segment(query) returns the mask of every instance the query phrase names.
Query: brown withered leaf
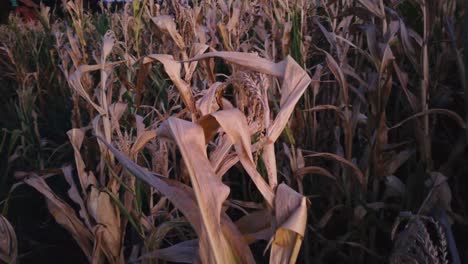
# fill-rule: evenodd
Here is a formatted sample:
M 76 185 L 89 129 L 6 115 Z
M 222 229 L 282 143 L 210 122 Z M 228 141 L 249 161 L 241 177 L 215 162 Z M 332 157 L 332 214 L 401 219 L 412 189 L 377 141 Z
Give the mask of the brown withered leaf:
M 105 63 L 106 58 L 108 57 L 112 50 L 116 42 L 116 38 L 114 32 L 110 30 L 109 30 L 105 33 L 102 46 L 102 63 Z
M 133 155 L 137 153 L 150 141 L 156 137 L 156 131 L 154 130 L 147 130 L 149 131 L 145 131 L 138 136 L 130 151 L 131 153 L 131 155 Z
M 187 62 L 214 57 L 219 57 L 224 59 L 228 62 L 233 63 L 251 70 L 278 77 L 283 80 L 281 90 L 280 111 L 272 124 L 267 129 L 267 143 L 264 147 L 262 157 L 266 167 L 270 186 L 274 190 L 277 185 L 277 179 L 276 162 L 273 144 L 283 131 L 296 104 L 312 80 L 305 71 L 289 56 L 281 62 L 275 63 L 267 60 L 251 53 L 231 52 L 216 51 L 197 56 L 185 62 Z
M 351 168 L 360 184 L 365 187 L 365 181 L 364 176 L 362 172 L 356 165 L 342 157 L 338 155 L 331 153 L 316 153 L 318 154 L 314 154 L 306 156 L 304 157 L 322 157 L 335 160 Z
M 110 67 L 112 67 L 119 64 L 123 62 L 111 62 L 113 63 L 108 63 L 96 65 L 82 65 L 78 66 L 74 72 L 70 74 L 67 81 L 74 90 L 84 99 L 97 110 L 100 114 L 105 115 L 107 114 L 104 108 L 93 101 L 90 96 L 86 91 L 81 81 L 82 76 L 86 73 L 93 71 L 101 70 Z
M 169 34 L 176 44 L 180 49 L 184 49 L 185 45 L 184 41 L 182 37 L 178 32 L 176 26 L 176 25 L 172 17 L 167 15 L 162 15 L 160 16 L 151 18 L 152 20 L 160 30 Z
M 272 143 L 276 141 L 286 126 L 293 111 L 295 106 L 309 85 L 311 81 L 311 79 L 306 72 L 289 55 L 283 62 L 285 65 L 281 89 L 280 110 L 270 127 L 267 128 L 267 144 L 262 155 L 263 160 L 267 168 L 270 187 L 275 188 L 277 184 L 276 159 L 275 160 L 274 148 Z
M 196 113 L 194 101 L 191 89 L 190 90 L 190 85 L 181 78 L 181 68 L 182 66 L 180 62 L 174 60 L 173 56 L 169 55 L 161 54 L 153 54 L 145 57 L 143 61 L 144 64 L 150 63 L 154 61 L 154 60 L 158 61 L 162 63 L 166 72 L 173 83 L 178 89 L 184 103 L 187 107 L 192 113 Z
M 209 47 L 208 45 L 199 43 L 194 43 L 196 44 L 192 44 L 190 51 L 190 57 L 194 57 L 203 54 Z M 191 62 L 188 67 L 188 71 L 185 74 L 185 81 L 189 83 L 192 78 L 196 68 L 198 64 L 198 61 L 193 61 L 195 62 Z
M 229 193 L 229 189 L 216 175 L 208 159 L 205 146 L 205 136 L 202 128 L 196 124 L 176 118 L 171 117 L 158 128 L 159 136 L 171 138 L 177 143 L 190 176 L 202 219 L 202 224 L 206 233 L 206 237 L 213 255 L 209 258 L 219 263 L 225 263 L 234 257 L 221 231 L 220 220 L 221 208 Z M 199 239 L 203 242 L 203 236 Z M 201 256 L 202 260 L 205 256 Z
M 199 99 L 197 101 L 197 107 L 200 112 L 202 115 L 206 115 L 218 110 L 219 109 L 219 105 L 217 103 L 216 97 L 219 90 L 224 88 L 225 84 L 220 82 L 215 82 L 207 89 L 209 90 L 205 90 L 203 96 Z
M 337 80 L 340 86 L 341 90 L 340 89 L 341 93 L 342 102 L 345 104 L 349 103 L 348 102 L 348 84 L 347 82 L 344 74 L 336 60 L 327 52 L 323 50 L 324 54 L 325 52 L 327 65 L 330 70 L 333 74 Z
M 269 205 L 273 206 L 274 193 L 256 169 L 253 158 L 251 148 L 251 141 L 247 121 L 244 115 L 237 109 L 232 109 L 215 112 L 210 115 L 215 118 L 213 119 L 206 118 L 204 122 L 200 122 L 200 124 L 204 129 L 206 134 L 211 134 L 213 130 L 217 130 L 217 127 L 212 125 L 215 120 L 226 133 L 234 146 L 236 150 L 237 155 L 243 166 Z
M 159 191 L 171 201 L 187 218 L 199 236 L 202 237 L 205 231 L 200 209 L 195 195 L 193 190 L 187 186 L 176 181 L 158 177 L 137 165 L 122 153 L 106 142 L 101 138 L 98 139 L 103 141 L 125 168 L 137 177 L 146 182 Z M 221 225 L 222 233 L 229 242 L 230 249 L 234 254 L 236 259 L 243 263 L 254 263 L 254 259 L 244 239 L 230 219 L 225 213 L 221 213 Z M 200 255 L 201 259 L 210 259 L 213 249 L 208 249 L 205 247 L 200 247 Z M 201 159 L 207 156 L 199 153 Z M 203 188 L 203 191 L 210 190 L 209 188 Z M 171 132 L 167 130 L 166 128 L 166 135 Z M 201 135 L 203 145 L 204 147 L 204 140 Z M 207 177 L 210 182 L 213 178 Z M 209 216 L 215 219 L 217 216 Z M 220 181 L 215 181 L 216 183 L 218 185 Z M 163 136 L 164 133 L 157 133 Z M 214 191 L 218 195 L 216 188 Z M 200 138 L 200 135 L 195 136 Z M 196 165 L 198 169 L 199 164 Z
M 127 104 L 122 102 L 118 102 L 111 104 L 109 107 L 109 112 L 111 116 L 112 125 L 112 129 L 114 130 L 118 130 L 119 128 L 119 122 L 123 115 L 127 109 Z
M 62 171 L 65 178 L 70 187 L 67 193 L 71 200 L 73 200 L 80 207 L 79 214 L 80 216 L 84 221 L 87 227 L 91 230 L 91 225 L 89 220 L 89 216 L 84 203 L 83 199 L 80 194 L 76 185 L 73 178 L 72 168 L 71 166 L 67 166 L 62 168 Z

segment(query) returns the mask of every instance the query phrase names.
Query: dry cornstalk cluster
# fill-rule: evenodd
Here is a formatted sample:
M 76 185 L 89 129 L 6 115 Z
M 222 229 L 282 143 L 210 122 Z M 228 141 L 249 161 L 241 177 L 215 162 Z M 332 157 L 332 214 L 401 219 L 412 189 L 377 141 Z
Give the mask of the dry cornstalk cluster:
M 406 192 L 428 179 L 396 177 L 397 171 L 409 161 L 422 164 L 422 174 L 434 171 L 431 128 L 434 114 L 446 117 L 461 127 L 465 126 L 464 120 L 435 99 L 440 91 L 451 87 L 442 74 L 435 85 L 431 72 L 441 70 L 445 62 L 457 62 L 456 30 L 449 20 L 458 14 L 456 1 L 385 1 L 381 0 L 297 1 L 163 1 L 145 0 L 128 3 L 119 10 L 103 7 L 100 14 L 88 12 L 80 0 L 63 1 L 64 19 L 54 19 L 45 5 L 38 9 L 39 22 L 26 24 L 13 17 L 11 26 L 0 29 L 2 77 L 17 82 L 18 114 L 21 120 L 21 141 L 9 163 L 31 154 L 37 162 L 29 169 L 19 168 L 14 175 L 21 180 L 12 190 L 25 183 L 43 195 L 56 222 L 68 231 L 91 263 L 157 262 L 216 263 L 255 263 L 258 256 L 267 255 L 270 263 L 295 263 L 303 246 L 301 261 L 326 262 L 327 254 L 339 247 L 350 247 L 336 259 L 383 261 L 377 235 L 389 230 L 393 220 L 383 215 L 386 210 L 411 210 L 428 215 L 436 209 L 454 214 L 450 206 L 451 192 L 444 175 L 437 179 L 422 203 Z M 72 160 L 57 160 L 58 166 L 48 165 L 59 150 L 41 129 L 40 122 L 47 117 L 47 97 L 56 94 L 69 104 L 71 129 L 67 133 Z M 0 242 L 0 260 L 14 262 L 17 257 L 15 232 L 6 219 L 0 217 L 0 233 L 8 234 Z M 340 215 L 349 221 L 341 224 L 348 232 L 334 242 L 321 235 Z M 422 17 L 422 32 L 408 25 L 402 10 L 405 4 Z M 442 47 L 432 48 L 429 41 L 436 27 L 452 38 L 453 44 L 437 43 Z M 46 180 L 51 177 L 62 177 L 66 182 L 68 197 L 61 197 Z M 399 239 L 392 260 L 405 259 L 428 263 L 401 252 L 408 239 Z M 411 219 L 404 232 L 414 232 L 422 220 Z M 20 47 L 32 46 L 30 58 L 20 58 Z M 442 264 L 449 258 L 444 239 L 440 252 Z M 250 245 L 265 241 L 260 254 L 252 253 Z M 315 212 L 313 199 L 316 189 L 323 197 Z M 463 63 L 454 64 L 463 80 Z M 368 224 L 376 219 L 382 221 L 382 226 Z M 26 145 L 37 146 L 37 153 L 28 149 Z M 24 44 L 13 44 L 20 35 Z M 51 65 L 48 73 L 41 64 Z

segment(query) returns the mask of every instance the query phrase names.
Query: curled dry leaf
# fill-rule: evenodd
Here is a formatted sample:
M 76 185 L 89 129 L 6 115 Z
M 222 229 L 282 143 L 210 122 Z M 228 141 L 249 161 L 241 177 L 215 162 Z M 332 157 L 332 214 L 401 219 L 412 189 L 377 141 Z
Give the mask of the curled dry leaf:
M 74 72 L 70 74 L 67 81 L 72 88 L 84 99 L 98 111 L 102 115 L 106 115 L 107 113 L 103 107 L 97 104 L 92 100 L 90 96 L 86 91 L 81 81 L 82 76 L 86 73 L 90 72 L 104 69 L 108 67 L 112 67 L 123 62 L 113 62 L 111 63 L 104 63 L 101 65 L 82 65 L 78 66 Z
M 403 197 L 405 194 L 407 189 L 404 183 L 397 177 L 393 175 L 392 175 L 385 177 L 385 186 L 384 197 Z
M 251 70 L 281 78 L 283 80 L 281 90 L 280 110 L 277 116 L 271 125 L 267 129 L 267 143 L 264 147 L 262 157 L 267 170 L 270 187 L 275 190 L 277 183 L 277 179 L 276 162 L 273 144 L 278 138 L 284 129 L 293 111 L 295 106 L 310 83 L 311 79 L 304 69 L 303 69 L 289 56 L 278 64 L 259 57 L 255 54 L 236 52 L 223 52 L 217 51 L 207 53 L 188 60 L 191 61 L 214 57 L 219 57 L 224 59 L 228 62 L 233 63 Z
M 275 216 L 278 227 L 275 233 L 271 250 L 270 259 L 270 263 L 295 263 L 297 258 L 304 235 L 307 221 L 307 209 L 306 198 L 292 189 L 288 185 L 281 183 L 278 188 L 275 200 Z
M 205 134 L 210 134 L 217 130 L 216 123 L 225 131 L 235 148 L 237 155 L 243 166 L 265 199 L 268 204 L 272 207 L 273 205 L 274 194 L 272 190 L 258 172 L 252 156 L 250 135 L 246 118 L 238 109 L 233 109 L 229 110 L 225 110 L 216 112 L 211 114 L 212 118 L 205 118 L 203 121 L 199 122 L 205 131 Z
M 420 211 L 423 213 L 428 213 L 435 209 L 438 210 L 445 210 L 449 212 L 452 211 L 451 207 L 452 193 L 449 185 L 447 182 L 447 177 L 439 172 L 431 172 L 430 177 L 425 183 L 426 187 L 429 189 L 429 193 L 426 198 L 421 207 Z
M 18 247 L 16 235 L 14 230 L 12 226 L 9 222 L 4 216 L 0 215 L 0 262 L 5 263 L 16 263 L 17 259 Z
M 112 124 L 112 129 L 114 130 L 118 130 L 119 128 L 119 120 L 120 120 L 127 109 L 127 104 L 122 102 L 118 102 L 111 104 L 109 107 L 109 112 L 111 116 Z
M 277 63 L 272 62 L 266 59 L 260 57 L 256 54 L 250 53 L 235 52 L 221 51 L 216 51 L 214 52 L 209 52 L 195 57 L 183 62 L 188 62 L 205 59 L 207 58 L 218 57 L 225 59 L 228 62 L 244 67 L 253 71 L 255 71 L 278 77 L 284 77 L 285 63 L 284 61 Z
M 85 166 L 84 162 L 81 157 L 80 149 L 82 145 L 84 138 L 84 132 L 80 129 L 72 129 L 67 132 L 67 135 L 73 148 L 75 157 L 75 161 L 78 173 L 81 186 L 82 189 L 86 189 L 87 185 L 88 187 L 85 170 Z
M 215 82 L 210 86 L 208 90 L 205 90 L 203 95 L 197 102 L 197 107 L 200 112 L 202 115 L 206 115 L 216 111 L 219 109 L 219 105 L 218 105 L 216 100 L 217 92 L 225 87 L 225 84 L 220 82 Z

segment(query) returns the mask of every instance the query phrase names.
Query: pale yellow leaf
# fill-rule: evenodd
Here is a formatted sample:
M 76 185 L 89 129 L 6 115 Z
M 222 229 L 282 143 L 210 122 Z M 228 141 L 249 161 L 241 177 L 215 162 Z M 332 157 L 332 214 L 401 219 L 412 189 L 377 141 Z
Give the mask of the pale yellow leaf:
M 212 256 L 201 256 L 202 260 L 206 257 L 220 263 L 227 263 L 233 260 L 234 256 L 221 231 L 220 218 L 222 204 L 229 194 L 229 189 L 216 175 L 208 159 L 205 146 L 205 136 L 202 128 L 196 124 L 172 117 L 171 117 L 158 128 L 158 134 L 171 138 L 177 143 L 190 176 L 192 184 L 199 208 L 202 220 L 202 224 L 206 233 L 200 237 L 200 241 L 204 240 L 204 235 L 206 235 L 206 239 L 212 252 Z

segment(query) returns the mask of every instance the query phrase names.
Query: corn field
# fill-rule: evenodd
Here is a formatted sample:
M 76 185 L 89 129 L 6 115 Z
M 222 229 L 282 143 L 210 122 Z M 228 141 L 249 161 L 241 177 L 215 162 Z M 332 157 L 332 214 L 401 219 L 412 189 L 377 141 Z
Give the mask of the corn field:
M 34 9 L 38 19 L 30 22 L 12 14 L 0 30 L 0 263 L 401 263 L 461 263 L 468 260 L 468 179 L 467 81 L 464 58 L 463 1 L 459 0 L 263 0 L 135 1 L 118 6 L 101 3 L 96 11 L 81 0 L 65 0 L 55 9 L 42 4 Z

